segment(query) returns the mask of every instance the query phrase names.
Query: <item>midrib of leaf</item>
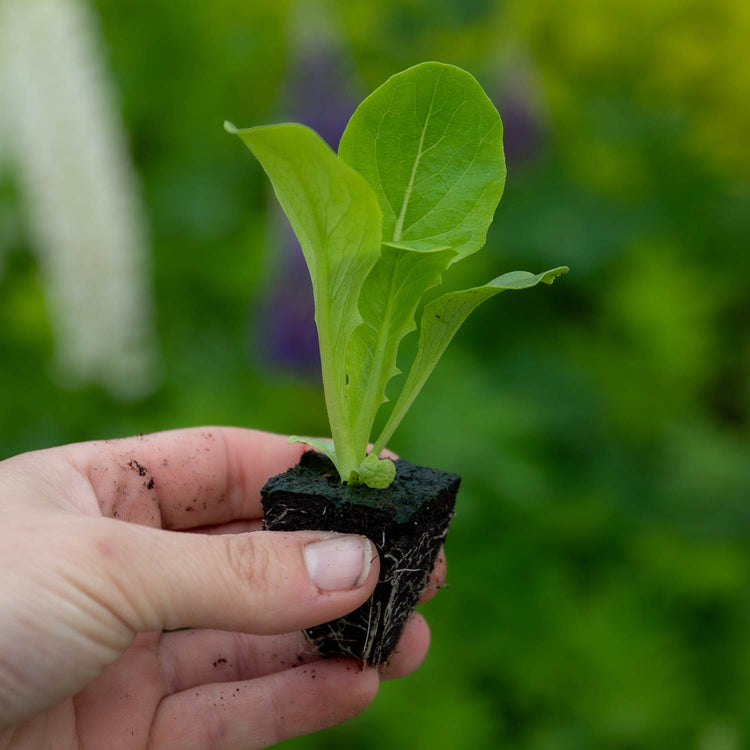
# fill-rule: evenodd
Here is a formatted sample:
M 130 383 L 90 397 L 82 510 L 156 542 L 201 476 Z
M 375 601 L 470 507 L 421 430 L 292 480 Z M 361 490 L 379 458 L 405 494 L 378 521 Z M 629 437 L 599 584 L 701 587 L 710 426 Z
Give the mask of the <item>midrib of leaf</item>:
M 387 305 L 381 324 L 377 329 L 376 344 L 364 398 L 358 415 L 352 415 L 352 419 L 356 421 L 353 431 L 356 454 L 365 453 L 367 449 L 367 444 L 377 411 L 380 406 L 377 402 L 381 390 L 385 401 L 385 384 L 381 384 L 385 360 L 385 351 L 391 332 L 391 325 L 398 261 L 394 265 L 394 270 L 391 276 Z
M 356 464 L 350 442 L 348 439 L 347 420 L 344 413 L 344 406 L 336 396 L 343 391 L 337 382 L 336 350 L 335 343 L 332 339 L 330 307 L 330 303 L 323 305 L 318 303 L 323 299 L 327 299 L 327 295 L 318 293 L 317 297 L 316 324 L 318 332 L 321 355 L 321 372 L 329 421 L 337 455 L 337 466 L 342 473 L 342 479 Z M 317 269 L 318 283 L 323 291 L 327 288 L 330 269 L 327 262 Z
M 407 227 L 407 231 L 424 220 L 437 209 L 443 201 L 447 199 L 450 194 L 460 182 L 473 165 L 482 146 L 487 139 L 494 132 L 496 125 L 488 130 L 480 140 L 475 149 L 473 158 L 460 175 L 458 175 L 451 185 L 434 205 L 430 206 L 424 214 L 417 218 Z M 473 205 L 472 211 L 480 204 L 487 189 L 486 186 L 479 197 Z M 420 154 L 420 158 L 432 148 L 432 146 Z M 431 235 L 428 237 L 432 238 L 441 235 Z
M 379 407 L 378 398 L 381 393 L 385 401 L 385 386 L 382 382 L 385 365 L 385 355 L 388 341 L 391 336 L 392 313 L 398 267 L 400 263 L 395 262 L 391 276 L 388 300 L 383 320 L 377 330 L 377 336 L 375 349 L 363 401 L 358 416 L 352 415 L 356 422 L 353 432 L 357 455 L 361 452 L 366 452 L 368 439 Z M 430 103 L 421 132 L 416 155 L 392 237 L 394 242 L 400 241 L 405 218 L 422 155 L 430 149 L 424 149 L 424 143 L 442 73 L 442 70 L 435 81 Z
M 350 400 L 346 394 L 345 377 L 345 361 L 340 363 L 340 353 L 346 350 L 348 341 L 341 340 L 341 321 L 333 331 L 332 308 L 334 300 L 338 299 L 347 274 L 348 267 L 353 262 L 352 258 L 343 258 L 335 266 L 335 272 L 330 263 L 324 263 L 319 275 L 321 290 L 331 288 L 330 295 L 323 293 L 319 298 L 327 301 L 327 305 L 321 305 L 320 314 L 316 311 L 316 320 L 319 337 L 319 347 L 321 351 L 321 372 L 331 433 L 336 449 L 336 465 L 341 477 L 344 482 L 365 455 L 366 444 L 360 457 L 356 441 L 352 439 L 352 416 L 349 412 Z M 331 234 L 344 219 L 347 210 L 342 210 L 340 218 L 332 227 Z M 330 260 L 330 253 L 325 253 L 325 259 Z M 359 324 L 363 324 L 362 317 L 358 315 Z M 326 233 L 319 227 L 322 237 Z M 345 394 L 342 401 L 338 394 Z
M 401 235 L 406 212 L 413 187 L 416 174 L 423 152 L 423 146 L 427 127 L 431 116 L 435 98 L 439 83 L 442 76 L 442 69 L 435 82 L 430 104 L 421 133 L 416 157 L 407 187 L 404 196 L 400 213 L 395 224 L 393 241 L 397 242 L 401 240 Z

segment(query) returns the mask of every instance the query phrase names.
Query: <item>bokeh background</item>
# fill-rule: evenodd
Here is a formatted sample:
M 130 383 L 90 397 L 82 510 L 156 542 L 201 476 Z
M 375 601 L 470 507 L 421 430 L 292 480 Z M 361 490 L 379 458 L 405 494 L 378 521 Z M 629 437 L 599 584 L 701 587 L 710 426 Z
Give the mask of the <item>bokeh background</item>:
M 504 117 L 509 180 L 485 250 L 455 270 L 452 284 L 479 284 L 505 271 L 572 267 L 553 287 L 504 295 L 479 309 L 461 331 L 393 440 L 392 448 L 414 461 L 458 472 L 465 478 L 448 546 L 450 588 L 423 608 L 433 628 L 433 647 L 424 668 L 408 679 L 383 685 L 377 701 L 358 719 L 321 735 L 287 742 L 288 748 L 521 748 L 531 750 L 666 748 L 733 750 L 750 746 L 750 372 L 750 5 L 744 0 L 431 0 L 355 0 L 332 4 L 281 0 L 0 0 L 0 457 L 56 444 L 214 422 L 313 435 L 327 433 L 306 273 L 261 171 L 241 144 L 221 129 L 225 117 L 242 126 L 291 119 L 315 126 L 334 146 L 356 103 L 391 74 L 425 59 L 459 64 L 477 76 Z

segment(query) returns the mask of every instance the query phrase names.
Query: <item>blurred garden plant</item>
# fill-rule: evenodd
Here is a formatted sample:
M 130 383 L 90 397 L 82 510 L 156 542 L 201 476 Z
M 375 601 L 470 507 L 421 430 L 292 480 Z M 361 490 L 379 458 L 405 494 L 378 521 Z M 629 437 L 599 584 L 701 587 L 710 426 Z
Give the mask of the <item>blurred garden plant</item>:
M 98 384 L 121 400 L 135 400 L 149 395 L 157 385 L 156 362 L 157 348 L 152 316 L 153 303 L 150 280 L 150 255 L 140 197 L 110 76 L 103 58 L 97 23 L 86 0 L 1 0 L 0 5 L 0 121 L 0 160 L 6 160 L 19 181 L 32 245 L 38 257 L 55 345 L 58 375 L 74 385 Z M 0 228 L 0 247 L 6 230 Z
M 479 304 L 502 291 L 527 288 L 552 281 L 569 269 L 561 266 L 536 275 L 522 270 L 505 274 L 479 287 L 445 293 L 423 305 L 416 355 L 385 424 L 368 452 L 376 415 L 388 398 L 385 391 L 391 379 L 400 373 L 396 362 L 403 337 L 416 329 L 415 315 L 427 292 L 440 284 L 447 268 L 481 249 L 505 184 L 501 116 L 475 79 L 469 73 L 450 65 L 428 61 L 397 74 L 364 100 L 348 123 L 336 155 L 313 130 L 295 123 L 239 129 L 227 122 L 227 131 L 239 135 L 265 170 L 301 244 L 312 280 L 324 387 L 332 439 L 292 438 L 321 450 L 333 461 L 342 482 L 382 489 L 390 485 L 395 475 L 394 463 L 379 456 L 462 323 Z

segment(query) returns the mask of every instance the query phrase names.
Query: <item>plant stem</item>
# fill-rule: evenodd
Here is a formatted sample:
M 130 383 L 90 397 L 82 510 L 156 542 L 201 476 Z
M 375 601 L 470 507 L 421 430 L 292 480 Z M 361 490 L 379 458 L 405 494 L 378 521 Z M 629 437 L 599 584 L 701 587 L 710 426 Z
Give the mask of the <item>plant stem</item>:
M 351 473 L 357 465 L 348 435 L 347 405 L 340 402 L 337 396 L 346 390 L 337 386 L 336 377 L 342 378 L 342 373 L 335 372 L 334 363 L 334 346 L 330 336 L 330 311 L 326 305 L 316 311 L 315 319 L 318 332 L 324 393 L 331 432 L 337 456 L 336 467 L 339 473 L 342 483 L 347 481 Z M 321 284 L 327 284 L 327 269 L 321 269 Z
M 354 424 L 353 435 L 354 450 L 364 458 L 367 452 L 367 447 L 377 412 L 381 405 L 377 403 L 378 396 L 381 392 L 381 386 L 385 361 L 385 352 L 391 332 L 391 319 L 394 295 L 393 289 L 395 284 L 396 274 L 396 267 L 394 267 L 391 276 L 387 305 L 377 334 L 377 338 L 370 371 L 368 375 L 365 396 L 358 415 L 351 415 Z

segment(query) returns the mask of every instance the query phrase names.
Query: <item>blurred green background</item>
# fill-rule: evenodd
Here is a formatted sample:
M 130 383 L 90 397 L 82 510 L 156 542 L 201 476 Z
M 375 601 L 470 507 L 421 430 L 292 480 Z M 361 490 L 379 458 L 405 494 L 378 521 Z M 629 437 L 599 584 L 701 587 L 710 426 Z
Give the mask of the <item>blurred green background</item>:
M 515 0 L 351 1 L 316 10 L 309 3 L 167 0 L 91 0 L 140 183 L 149 227 L 160 368 L 159 384 L 147 398 L 124 403 L 96 386 L 71 388 L 55 375 L 49 312 L 23 217 L 22 191 L 11 169 L 0 180 L 0 457 L 51 445 L 200 424 L 231 424 L 305 434 L 327 433 L 322 395 L 311 355 L 306 286 L 263 175 L 246 150 L 220 127 L 225 117 L 242 126 L 295 118 L 337 136 L 357 101 L 391 74 L 427 58 L 453 63 L 472 71 L 496 103 L 505 121 L 509 179 L 485 250 L 457 269 L 456 283 L 480 283 L 510 269 L 535 271 L 567 263 L 572 271 L 552 287 L 504 295 L 479 309 L 463 328 L 390 446 L 409 460 L 461 473 L 464 482 L 447 548 L 450 588 L 423 608 L 433 629 L 433 646 L 423 669 L 405 680 L 384 684 L 374 705 L 354 721 L 317 736 L 287 742 L 289 748 L 522 748 L 532 750 L 671 748 L 733 750 L 750 746 L 750 340 L 750 5 L 744 0 Z

